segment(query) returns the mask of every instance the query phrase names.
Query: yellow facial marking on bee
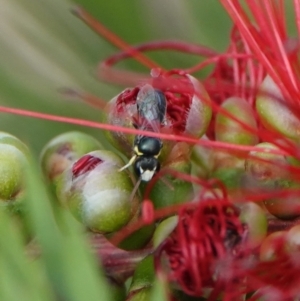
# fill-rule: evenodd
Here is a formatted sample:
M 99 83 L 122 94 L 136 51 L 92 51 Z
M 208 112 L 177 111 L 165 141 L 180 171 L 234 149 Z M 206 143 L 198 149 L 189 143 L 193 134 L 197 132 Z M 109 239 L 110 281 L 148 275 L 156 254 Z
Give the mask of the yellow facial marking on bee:
M 137 156 L 141 156 L 144 154 L 140 152 L 139 153 L 138 147 L 139 146 L 134 146 L 134 151 Z

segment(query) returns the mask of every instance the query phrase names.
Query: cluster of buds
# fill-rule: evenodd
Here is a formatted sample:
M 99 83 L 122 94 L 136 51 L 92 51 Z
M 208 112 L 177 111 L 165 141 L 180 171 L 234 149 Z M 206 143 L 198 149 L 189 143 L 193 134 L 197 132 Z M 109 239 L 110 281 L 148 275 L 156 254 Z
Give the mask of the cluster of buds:
M 235 22 L 228 49 L 220 54 L 201 46 L 165 42 L 144 44 L 127 48 L 122 52 L 109 58 L 101 65 L 102 77 L 122 81 L 118 75 L 126 74 L 113 69 L 114 64 L 127 57 L 134 57 L 151 68 L 151 77 L 137 82 L 135 74 L 129 73 L 124 82 L 131 82 L 133 86 L 126 89 L 107 103 L 103 121 L 115 130 L 106 132 L 107 138 L 116 149 L 126 157 L 127 164 L 110 151 L 100 150 L 88 153 L 71 164 L 59 177 L 56 191 L 61 203 L 65 206 L 92 231 L 103 234 L 120 247 L 120 238 L 131 241 L 139 241 L 136 246 L 152 247 L 155 252 L 139 264 L 126 300 L 138 300 L 140 294 L 148 294 L 155 272 L 164 274 L 170 285 L 169 294 L 181 301 L 180 292 L 189 296 L 206 298 L 210 300 L 240 300 L 245 297 L 251 300 L 267 300 L 277 291 L 280 300 L 289 300 L 297 297 L 298 291 L 292 289 L 298 278 L 287 289 L 290 276 L 298 273 L 298 264 L 292 265 L 297 249 L 290 247 L 294 231 L 266 234 L 296 222 L 300 214 L 298 168 L 299 164 L 298 147 L 299 117 L 297 113 L 298 80 L 298 43 L 288 39 L 282 14 L 283 1 L 245 2 L 253 16 L 252 20 L 237 1 L 221 0 Z M 168 49 L 195 53 L 205 58 L 200 63 L 185 70 L 166 71 L 143 56 L 142 51 Z M 208 65 L 213 65 L 213 71 L 205 78 L 198 80 L 190 74 L 203 69 Z M 80 8 L 75 13 L 92 28 L 95 20 Z M 143 243 L 136 237 L 136 231 L 145 229 L 147 225 L 152 227 Z M 277 264 L 285 270 L 290 266 L 290 274 L 280 277 L 273 267 Z M 147 280 L 143 288 L 140 277 Z M 295 220 L 288 223 L 280 220 Z

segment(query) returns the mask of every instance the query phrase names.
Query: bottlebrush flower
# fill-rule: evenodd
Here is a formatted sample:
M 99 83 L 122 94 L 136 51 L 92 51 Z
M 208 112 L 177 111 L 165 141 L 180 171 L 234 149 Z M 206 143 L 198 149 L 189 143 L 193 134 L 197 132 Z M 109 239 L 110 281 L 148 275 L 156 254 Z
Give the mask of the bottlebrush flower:
M 270 142 L 278 147 L 274 151 L 290 164 L 285 165 L 283 174 L 291 178 L 294 182 L 299 182 L 299 153 L 298 149 L 299 137 L 299 80 L 298 41 L 289 39 L 286 30 L 283 9 L 285 1 L 257 1 L 245 0 L 252 15 L 251 19 L 239 1 L 220 0 L 229 12 L 234 22 L 228 49 L 221 54 L 201 46 L 178 42 L 172 43 L 168 42 L 146 43 L 135 46 L 128 46 L 110 32 L 109 37 L 123 51 L 110 57 L 99 66 L 99 73 L 103 78 L 131 86 L 120 93 L 109 104 L 104 125 L 50 116 L 11 109 L 6 111 L 35 117 L 91 126 L 110 131 L 108 135 L 115 146 L 126 155 L 131 156 L 134 135 L 151 135 L 146 128 L 139 129 L 137 125 L 136 104 L 139 93 L 147 85 L 162 91 L 168 102 L 166 119 L 161 125 L 161 131 L 152 135 L 166 141 L 161 159 L 165 160 L 172 145 L 179 141 L 194 144 L 204 145 L 211 148 L 226 150 L 232 156 L 243 151 L 241 179 L 247 173 L 243 161 L 249 151 L 259 151 L 253 145 L 258 136 L 259 142 Z M 161 246 L 157 252 L 157 266 L 164 271 L 164 259 L 160 263 L 160 255 L 166 253 L 166 260 L 169 264 L 166 270 L 167 277 L 178 284 L 183 291 L 192 296 L 201 296 L 206 288 L 213 290 L 208 300 L 216 300 L 223 292 L 222 300 L 239 300 L 246 294 L 254 294 L 249 300 L 254 300 L 260 297 L 286 300 L 297 297 L 298 273 L 298 263 L 293 254 L 287 254 L 283 249 L 284 241 L 278 241 L 278 257 L 269 262 L 260 262 L 257 252 L 244 243 L 244 237 L 247 230 L 239 219 L 239 213 L 235 206 L 226 198 L 208 202 L 191 203 L 185 206 L 181 205 L 177 227 Z M 206 58 L 198 64 L 183 70 L 167 71 L 144 55 L 144 51 L 165 49 L 178 50 L 199 55 Z M 236 190 L 240 193 L 238 201 L 247 203 L 249 200 L 264 201 L 275 195 L 283 198 L 287 196 L 299 196 L 299 192 L 288 189 L 264 191 L 259 190 L 254 186 L 249 188 L 251 183 L 247 177 L 244 183 L 237 181 Z M 254 139 L 244 145 L 238 141 L 221 141 L 215 130 L 220 124 L 214 120 L 219 114 L 224 115 L 227 121 L 239 123 L 237 134 L 248 132 Z M 81 179 L 103 163 L 101 158 L 87 155 L 80 159 L 68 172 L 68 181 Z M 152 70 L 150 79 L 147 75 L 113 69 L 114 64 L 128 57 L 134 58 Z M 224 107 L 222 103 L 233 97 L 247 103 L 247 107 L 255 111 L 250 123 Z M 78 9 L 74 12 L 83 20 L 97 31 L 107 35 L 107 31 L 83 10 Z M 190 75 L 209 65 L 213 66 L 212 73 L 200 82 Z M 79 183 L 79 187 L 72 187 L 76 194 L 83 187 L 95 185 L 95 190 L 99 183 L 94 177 Z M 128 205 L 128 213 L 126 219 L 115 228 L 108 227 L 108 232 L 115 231 L 128 222 L 134 214 Z M 81 196 L 75 195 L 73 201 L 75 212 L 83 204 Z M 298 31 L 299 33 L 300 4 L 294 0 Z M 126 204 L 133 188 L 130 182 L 126 187 L 127 193 Z M 197 140 L 205 131 L 210 140 Z M 99 220 L 94 218 L 89 225 L 93 230 Z M 166 209 L 160 219 L 171 215 Z M 120 176 L 116 167 L 111 174 Z M 136 201 L 133 210 L 138 213 L 138 206 Z M 216 183 L 215 179 L 211 178 L 206 183 Z M 234 166 L 225 164 L 225 168 L 229 170 Z M 102 180 L 103 173 L 99 172 L 97 176 Z M 205 180 L 200 184 L 205 188 Z M 235 203 L 236 197 L 229 200 Z M 210 122 L 211 108 L 213 117 Z M 259 158 L 263 164 L 265 158 Z M 188 173 L 187 178 L 193 179 Z M 208 172 L 208 178 L 213 176 Z
M 218 199 L 216 200 L 200 200 L 193 206 L 184 208 L 179 212 L 178 223 L 175 229 L 171 234 L 161 245 L 158 249 L 156 255 L 156 266 L 158 270 L 164 269 L 163 258 L 164 252 L 166 257 L 169 280 L 176 283 L 180 289 L 189 295 L 194 296 L 202 296 L 205 288 L 213 288 L 220 285 L 225 285 L 225 277 L 230 277 L 230 275 L 222 275 L 219 271 L 218 266 L 223 262 L 230 261 L 239 256 L 239 245 L 245 236 L 245 229 L 239 219 L 239 214 L 237 209 L 226 200 Z
M 298 100 L 300 91 L 298 78 L 299 74 L 299 45 L 298 40 L 288 36 L 285 12 L 286 2 L 282 0 L 276 1 L 246 1 L 249 12 L 248 14 L 239 1 L 220 0 L 229 13 L 243 38 L 247 43 L 251 51 L 265 71 L 269 75 L 264 79 L 261 89 L 263 94 L 257 98 L 256 105 L 256 109 L 262 123 L 266 128 L 281 134 L 281 137 L 290 138 L 297 142 L 300 123 L 299 112 L 299 104 Z M 299 34 L 300 29 L 299 24 L 300 13 L 298 1 L 293 2 L 296 21 L 296 28 Z

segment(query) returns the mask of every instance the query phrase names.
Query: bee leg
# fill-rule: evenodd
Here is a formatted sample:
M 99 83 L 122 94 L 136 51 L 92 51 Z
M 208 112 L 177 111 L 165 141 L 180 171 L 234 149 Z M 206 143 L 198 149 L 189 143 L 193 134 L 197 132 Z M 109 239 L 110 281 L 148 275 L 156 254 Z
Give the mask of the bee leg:
M 137 155 L 134 155 L 127 164 L 118 170 L 120 172 L 124 170 L 133 164 L 133 163 L 136 159 Z

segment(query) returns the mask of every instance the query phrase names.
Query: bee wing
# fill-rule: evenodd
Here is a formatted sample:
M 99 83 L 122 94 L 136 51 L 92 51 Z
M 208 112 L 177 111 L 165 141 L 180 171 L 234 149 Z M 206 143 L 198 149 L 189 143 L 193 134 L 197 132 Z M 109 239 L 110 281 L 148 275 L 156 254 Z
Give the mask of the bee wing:
M 137 96 L 137 100 L 136 101 L 139 119 L 139 128 L 151 130 L 155 132 L 159 132 L 161 125 L 165 122 L 166 108 L 166 100 L 164 94 L 160 91 L 155 89 L 150 85 L 146 83 L 140 90 Z

